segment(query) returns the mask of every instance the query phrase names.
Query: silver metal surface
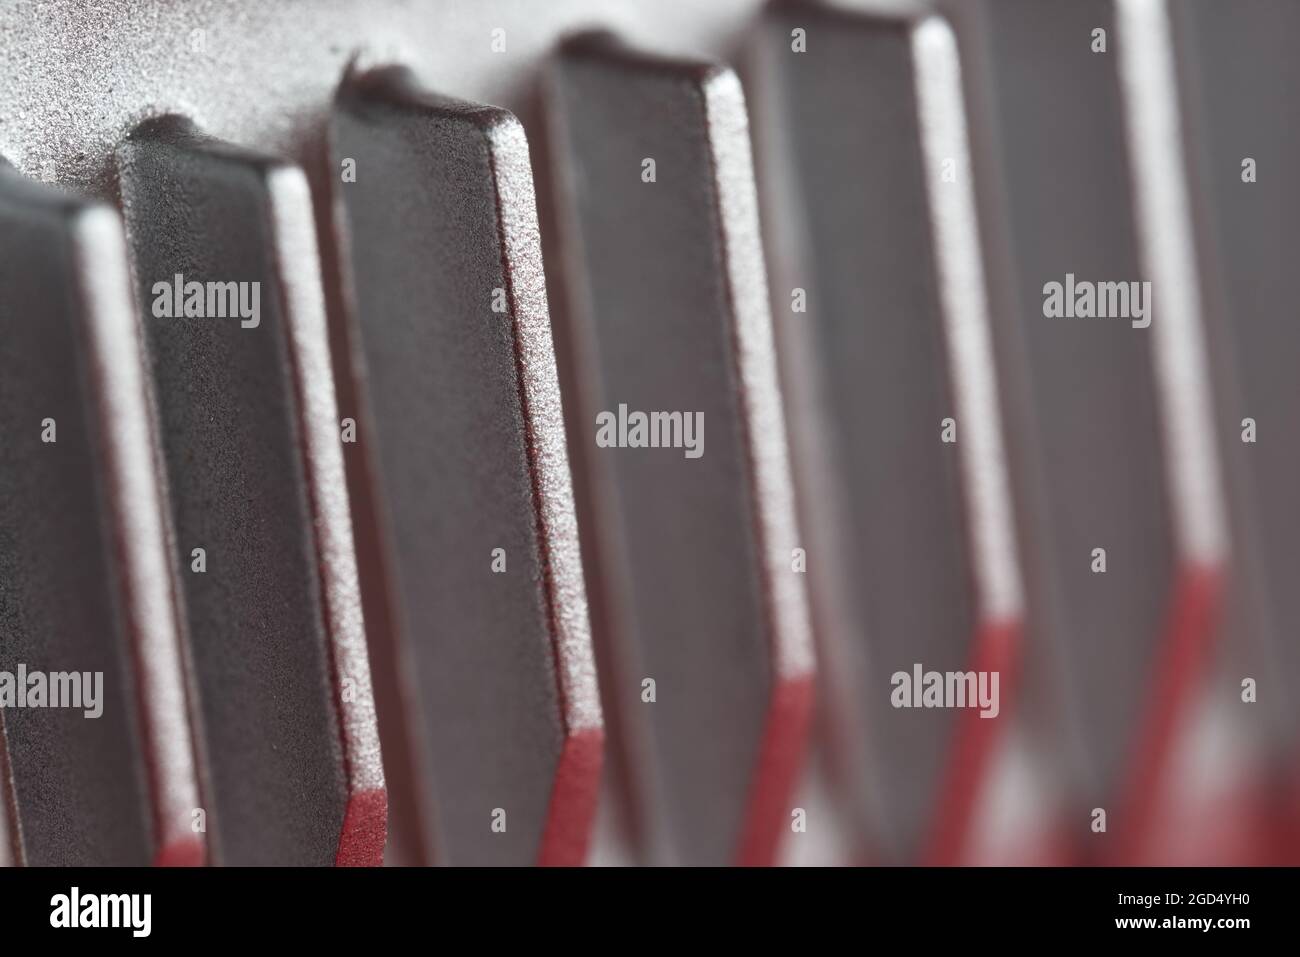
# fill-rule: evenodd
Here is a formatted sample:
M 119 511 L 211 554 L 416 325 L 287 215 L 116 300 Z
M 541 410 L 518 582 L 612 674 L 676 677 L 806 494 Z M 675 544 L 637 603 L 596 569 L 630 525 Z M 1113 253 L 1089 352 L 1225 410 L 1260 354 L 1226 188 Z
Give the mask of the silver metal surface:
M 182 4 L 133 0 L 11 0 L 0 6 L 0 74 L 10 79 L 0 86 L 0 154 L 28 175 L 102 191 L 112 186 L 112 152 L 137 124 L 148 118 L 171 114 L 187 115 L 212 136 L 306 160 L 346 66 L 359 51 L 366 64 L 408 64 L 427 88 L 520 111 L 542 62 L 562 33 L 598 22 L 663 50 L 722 53 L 761 0 L 656 0 L 652 3 L 612 3 L 602 0 L 368 0 L 360 7 L 352 0 L 192 0 Z M 494 50 L 494 30 L 503 30 L 504 52 Z
M 973 214 L 956 50 L 947 26 L 938 21 L 869 17 L 811 3 L 774 5 L 755 37 L 751 56 L 776 321 L 811 565 L 825 690 L 842 771 L 871 857 L 897 861 L 951 854 L 961 842 L 974 789 L 985 749 L 974 756 L 956 712 L 898 710 L 880 691 L 899 670 L 910 675 L 916 662 L 928 669 L 965 671 L 986 651 L 981 643 L 1009 644 L 1020 621 L 1021 602 L 979 249 Z M 974 763 L 969 781 L 951 779 L 959 752 Z M 998 647 L 990 666 L 1009 677 L 1009 648 Z M 958 442 L 943 443 L 943 420 L 955 420 Z M 801 29 L 811 55 L 791 49 L 794 30 Z M 948 159 L 962 163 L 953 183 L 942 178 Z M 795 311 L 796 289 L 807 297 L 806 311 Z
M 812 666 L 803 580 L 791 563 L 797 539 L 742 94 L 735 74 L 717 64 L 654 57 L 623 46 L 607 34 L 589 34 L 565 41 L 547 78 L 548 133 L 567 283 L 557 317 L 571 441 L 576 465 L 589 580 L 604 596 L 596 631 L 605 701 L 644 852 L 653 861 L 707 863 L 769 858 L 788 819 L 786 800 L 806 724 Z M 621 415 L 619 408 L 702 418 L 698 457 L 683 448 L 596 447 L 598 414 Z M 657 165 L 654 182 L 642 180 L 647 158 Z
M 1289 862 L 1296 857 L 1300 656 L 1297 350 L 1287 271 L 1297 249 L 1292 0 L 938 0 L 953 30 L 914 0 L 281 0 L 12 0 L 0 4 L 0 156 L 0 184 L 0 672 L 23 655 L 105 667 L 105 717 L 72 721 L 34 708 L 0 709 L 0 863 L 379 863 L 406 863 Z M 1000 712 L 894 710 L 889 678 L 916 665 L 999 672 Z M 153 315 L 153 282 L 261 281 L 262 321 Z M 1151 281 L 1150 323 L 1044 316 L 1044 284 Z M 675 448 L 600 447 L 596 414 L 634 411 L 704 415 L 702 458 Z M 839 746 L 839 776 L 794 781 L 815 703 L 806 590 L 814 601 L 820 695 Z M 36 439 L 46 405 L 60 422 L 57 445 Z M 745 53 L 749 107 L 728 67 Z M 207 571 L 191 571 L 191 547 L 206 547 Z
M 21 666 L 31 671 L 101 674 L 102 690 L 94 718 L 80 708 L 5 708 L 3 725 L 8 760 L 0 761 L 15 858 L 30 864 L 189 863 L 204 860 L 204 837 L 191 829 L 193 809 L 200 806 L 170 577 L 166 565 L 163 517 L 135 318 L 132 313 L 121 221 L 109 208 L 32 182 L 0 164 L 0 339 L 0 445 L 6 452 L 0 476 L 0 619 L 3 623 L 0 669 L 13 676 Z
M 211 852 L 218 863 L 319 863 L 377 861 L 384 841 L 383 786 L 332 385 L 308 188 L 300 169 L 210 138 L 180 118 L 166 118 L 141 126 L 119 150 L 121 189 L 158 412 L 174 532 L 173 552 L 198 700 Z M 161 315 L 160 297 L 170 298 L 178 275 L 186 282 L 225 282 L 257 284 L 261 315 Z M 202 569 L 193 550 L 204 549 Z
M 362 436 L 348 462 L 380 506 L 361 521 L 376 523 L 380 545 L 373 573 L 392 604 L 376 616 L 395 623 L 387 664 L 406 670 L 391 681 L 405 700 L 414 754 L 389 756 L 429 770 L 412 785 L 423 808 L 424 858 L 455 864 L 579 863 L 583 861 L 598 782 L 603 732 L 547 306 L 527 144 L 519 122 L 506 111 L 425 94 L 405 70 L 381 70 L 348 79 L 341 90 L 330 133 L 339 240 L 349 290 L 346 369 Z M 355 162 L 355 183 L 340 176 L 346 161 Z
M 1229 618 L 1229 664 L 1220 677 L 1221 689 L 1237 699 L 1243 675 L 1262 676 L 1275 692 L 1260 697 L 1260 715 L 1240 714 L 1249 740 L 1259 741 L 1271 767 L 1293 767 L 1300 734 L 1300 713 L 1289 690 L 1300 680 L 1300 591 L 1294 586 L 1300 571 L 1300 510 L 1295 491 L 1300 483 L 1300 399 L 1296 386 L 1300 347 L 1291 288 L 1300 236 L 1296 187 L 1288 172 L 1300 158 L 1300 134 L 1291 118 L 1300 85 L 1300 70 L 1291 45 L 1300 27 L 1300 10 L 1293 3 L 1254 0 L 1231 7 L 1193 0 L 1146 11 L 1164 19 L 1173 50 L 1180 143 L 1186 150 L 1185 185 L 1196 244 L 1192 293 L 1201 299 L 1210 373 L 1206 393 L 1214 398 L 1213 438 L 1224 469 L 1232 552 Z M 1255 419 L 1258 432 L 1254 444 L 1242 441 L 1245 418 Z M 1255 182 L 1243 181 L 1243 163 L 1248 157 L 1256 163 Z
M 1123 43 L 1111 2 L 1047 3 L 993 0 L 953 8 L 960 21 L 972 122 L 985 128 L 976 142 L 974 170 L 988 229 L 995 338 L 1030 601 L 1029 683 L 1037 726 L 1058 720 L 1047 757 L 1060 756 L 1069 811 L 1076 818 L 1087 808 L 1125 804 L 1153 706 L 1146 692 L 1164 670 L 1174 616 L 1185 596 L 1169 473 L 1152 327 L 1135 328 L 1128 319 L 1050 318 L 1043 313 L 1048 282 L 1149 280 L 1139 250 L 1117 56 L 1092 52 L 1093 29 L 1103 29 L 1114 44 Z M 1097 547 L 1106 549 L 1106 572 L 1093 571 Z M 1160 286 L 1153 290 L 1156 323 L 1163 308 Z

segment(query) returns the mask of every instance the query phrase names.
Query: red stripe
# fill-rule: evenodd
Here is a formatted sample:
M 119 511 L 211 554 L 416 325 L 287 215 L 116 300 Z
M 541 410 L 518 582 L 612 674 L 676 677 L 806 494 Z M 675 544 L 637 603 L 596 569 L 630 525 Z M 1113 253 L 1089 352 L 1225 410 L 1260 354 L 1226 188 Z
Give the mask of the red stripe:
M 1178 729 L 1204 671 L 1218 615 L 1222 588 L 1222 575 L 1218 568 L 1187 564 L 1177 575 L 1164 637 L 1151 673 L 1149 705 L 1139 735 L 1115 825 L 1113 855 L 1118 863 L 1132 863 L 1142 856 L 1167 780 L 1170 760 Z
M 378 866 L 382 864 L 387 832 L 387 791 L 381 788 L 359 791 L 350 796 L 345 813 L 335 864 L 339 866 Z
M 602 728 L 591 728 L 567 735 L 558 764 L 538 861 L 541 866 L 581 866 L 586 860 L 596 805 L 603 761 L 604 733 Z
M 999 672 L 999 715 L 995 718 L 982 718 L 978 708 L 966 708 L 959 712 L 944 785 L 939 795 L 932 835 L 921 859 L 927 865 L 952 865 L 961 863 L 967 844 L 979 791 L 1000 736 L 1009 720 L 1016 665 L 1023 629 L 1018 621 L 984 624 L 977 632 L 972 668 L 977 672 Z
M 791 801 L 805 751 L 813 704 L 813 675 L 806 674 L 797 678 L 778 682 L 774 691 L 765 727 L 738 850 L 737 863 L 743 866 L 769 866 L 773 864 L 780 841 L 791 821 Z
M 157 850 L 153 863 L 155 867 L 194 867 L 206 865 L 206 847 L 203 837 L 198 832 L 187 836 L 175 838 L 167 842 Z

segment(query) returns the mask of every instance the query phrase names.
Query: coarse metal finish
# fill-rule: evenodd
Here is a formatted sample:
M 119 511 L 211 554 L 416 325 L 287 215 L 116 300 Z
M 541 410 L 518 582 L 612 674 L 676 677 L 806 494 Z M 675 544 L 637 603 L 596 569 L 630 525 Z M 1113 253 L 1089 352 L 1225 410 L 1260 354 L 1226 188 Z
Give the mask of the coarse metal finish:
M 1300 74 L 1292 43 L 1300 30 L 1300 9 L 1293 3 L 1259 0 L 1231 6 L 1192 0 L 1162 7 L 1177 51 L 1178 93 L 1189 190 L 1198 241 L 1196 265 L 1202 295 L 1215 407 L 1213 429 L 1224 470 L 1232 541 L 1232 569 L 1234 666 L 1222 680 L 1235 700 L 1242 675 L 1266 675 L 1277 690 L 1300 683 L 1300 547 L 1300 511 L 1295 490 L 1300 486 L 1300 401 L 1296 372 L 1300 351 L 1293 292 L 1296 252 L 1300 247 L 1300 196 L 1290 172 L 1300 160 L 1300 128 L 1293 118 Z M 1271 761 L 1291 763 L 1300 737 L 1300 714 L 1293 693 L 1259 698 L 1263 714 L 1250 724 L 1262 725 Z M 1255 420 L 1256 441 L 1242 441 L 1247 418 Z M 1254 182 L 1244 182 L 1246 159 L 1255 161 Z
M 1120 84 L 1115 60 L 1089 49 L 1094 27 L 1116 36 L 1114 8 L 1107 0 L 1044 3 L 990 0 L 963 9 L 967 92 L 974 120 L 988 131 L 975 145 L 974 174 L 995 224 L 990 264 L 1003 273 L 993 285 L 993 326 L 1018 504 L 1032 621 L 1030 651 L 1038 716 L 1064 717 L 1053 751 L 1063 758 L 1072 806 L 1102 806 L 1124 788 L 1136 732 L 1148 709 L 1145 695 L 1176 593 L 1177 543 L 1166 468 L 1151 328 L 1134 328 L 1128 319 L 1050 318 L 1044 315 L 1045 283 L 1064 283 L 1068 272 L 1081 281 L 1146 281 L 1138 249 Z M 1106 573 L 1093 572 L 1096 548 L 1106 549 Z
M 766 221 L 768 232 L 790 229 L 800 258 L 773 255 L 773 313 L 785 344 L 794 339 L 811 360 L 807 370 L 785 365 L 785 394 L 800 412 L 793 429 L 796 443 L 822 443 L 824 452 L 808 447 L 796 458 L 809 536 L 813 592 L 841 583 L 841 591 L 822 597 L 826 670 L 821 678 L 833 715 L 847 776 L 864 829 L 887 859 L 913 860 L 926 836 L 954 727 L 954 712 L 896 710 L 885 693 L 892 672 L 910 673 L 914 662 L 942 670 L 963 670 L 969 661 L 975 621 L 956 447 L 941 441 L 942 420 L 957 413 L 945 368 L 944 341 L 906 22 L 871 20 L 805 5 L 772 14 L 759 38 L 757 71 L 771 85 L 754 101 L 771 146 L 763 182 L 791 193 Z M 811 54 L 791 53 L 790 30 L 805 28 Z M 797 287 L 807 294 L 806 312 L 796 312 L 792 298 Z
M 2 723 L 0 721 L 0 866 L 11 867 L 21 863 L 20 850 L 20 836 L 17 819 L 17 811 L 12 779 L 9 769 L 7 750 Z
M 120 181 L 161 428 L 174 534 L 173 548 L 201 714 L 201 748 L 208 784 L 208 834 L 217 863 L 330 863 L 349 854 L 358 829 L 375 834 L 375 807 L 358 822 L 348 803 L 383 786 L 365 660 L 342 470 L 334 432 L 337 422 L 324 346 L 324 322 L 306 182 L 296 168 L 206 137 L 185 120 L 166 118 L 141 126 L 119 150 Z M 255 325 L 238 315 L 169 315 L 160 305 L 179 277 L 185 282 L 211 282 L 257 284 L 261 315 Z
M 95 653 L 119 699 L 110 716 L 61 725 L 40 708 L 0 707 L 0 865 L 65 859 L 101 863 L 1265 863 L 1293 855 L 1298 711 L 1285 689 L 1299 680 L 1297 394 L 1288 266 L 1295 250 L 1294 0 L 188 0 L 0 0 L 0 152 L 15 166 L 0 177 L 0 494 L 0 591 L 0 683 L 13 652 Z M 1145 282 L 1147 329 L 1128 319 L 1046 316 L 1045 298 L 1070 275 L 1115 305 Z M 670 431 L 701 414 L 703 458 L 626 441 L 624 409 Z M 947 670 L 946 693 L 897 708 L 896 675 Z M 257 329 L 211 307 L 249 280 L 262 291 Z M 996 719 L 960 695 L 957 676 L 999 678 Z M 175 317 L 164 314 L 177 279 L 222 284 Z M 809 774 L 795 790 L 817 679 L 821 716 Z M 59 441 L 37 420 L 33 405 L 57 405 Z
M 1022 573 L 1014 539 L 1013 514 L 1000 406 L 998 400 L 988 293 L 977 219 L 966 114 L 961 85 L 961 64 L 953 31 L 945 19 L 932 15 L 915 22 L 910 34 L 926 173 L 927 194 L 943 310 L 948 370 L 964 428 L 959 445 L 971 543 L 973 583 L 980 620 L 989 625 L 1019 624 L 1024 608 Z
M 566 274 L 564 320 L 571 443 L 579 470 L 590 582 L 599 582 L 605 604 L 596 628 L 606 712 L 617 734 L 621 769 L 630 787 L 644 853 L 655 862 L 726 863 L 766 839 L 750 805 L 782 790 L 764 756 L 768 722 L 800 728 L 799 709 L 783 711 L 788 689 L 807 679 L 811 660 L 802 578 L 792 571 L 795 528 L 782 414 L 779 405 L 743 99 L 735 74 L 711 63 L 651 58 L 598 33 L 565 41 L 547 78 L 545 103 Z M 597 448 L 597 415 L 625 409 L 703 415 L 702 454 L 690 459 L 683 448 Z M 656 161 L 655 181 L 643 181 L 645 159 Z
M 1135 214 L 1145 269 L 1161 292 L 1160 321 L 1152 325 L 1158 387 L 1166 425 L 1165 454 L 1180 559 L 1208 566 L 1221 567 L 1228 557 L 1221 472 L 1212 414 L 1213 396 L 1208 367 L 1204 313 L 1196 261 L 1190 192 L 1182 156 L 1184 137 L 1179 103 L 1172 27 L 1166 0 L 1116 0 L 1117 22 L 1126 40 L 1119 48 L 1130 164 L 1134 180 Z
M 155 807 L 155 864 L 202 864 L 208 855 L 204 831 L 194 829 L 194 810 L 201 806 L 201 782 L 194 752 L 193 689 L 188 681 L 175 583 L 170 558 L 171 541 L 157 450 L 158 439 L 147 375 L 140 323 L 134 309 L 123 224 L 118 212 L 94 203 L 80 218 L 75 250 L 78 272 L 87 289 L 89 367 L 82 371 L 96 395 L 98 416 L 103 428 L 104 492 L 111 513 L 116 555 L 121 564 L 120 600 L 132 639 L 134 670 Z
M 548 315 L 527 143 L 518 120 L 505 111 L 424 93 L 407 71 L 393 69 L 350 77 L 341 88 L 330 133 L 341 247 L 350 292 L 347 335 L 360 436 L 349 465 L 373 482 L 385 555 L 368 573 L 383 576 L 396 628 L 396 658 L 410 669 L 399 682 L 413 720 L 427 837 L 426 854 L 443 864 L 580 863 L 594 803 L 602 725 Z M 573 767 L 578 739 L 596 750 Z M 575 853 L 553 861 L 554 841 Z M 355 163 L 355 181 L 339 173 L 346 162 Z M 504 812 L 505 831 L 493 827 L 496 812 Z
M 83 269 L 84 243 L 100 241 L 89 254 L 104 257 L 103 268 L 124 267 L 120 244 L 95 233 L 94 217 L 113 215 L 0 166 L 0 441 L 6 464 L 0 471 L 0 671 L 78 672 L 78 685 L 100 673 L 99 715 L 87 716 L 84 707 L 5 707 L 4 722 L 9 778 L 4 799 L 17 816 L 15 857 L 33 865 L 145 864 L 152 860 L 157 838 L 147 771 L 148 754 L 136 733 L 136 682 L 131 670 L 131 620 L 115 594 L 124 574 L 116 548 L 104 412 L 85 375 L 104 358 L 93 325 L 121 320 L 126 296 L 92 299 L 92 275 Z M 130 417 L 143 411 L 137 406 L 119 411 Z
M 966 156 L 956 52 L 943 24 L 862 15 L 808 3 L 775 5 L 756 31 L 751 56 L 776 318 L 809 552 L 826 688 L 841 770 L 854 797 L 853 812 L 879 858 L 912 861 L 921 856 L 943 802 L 956 737 L 954 713 L 898 710 L 876 688 L 889 686 L 889 676 L 921 662 L 927 669 L 962 671 L 972 665 L 980 625 L 1019 622 L 1021 601 L 978 242 L 970 206 L 968 173 L 957 184 L 939 181 L 945 159 Z M 954 445 L 942 442 L 942 421 L 952 416 L 961 439 Z M 793 29 L 803 28 L 807 52 L 791 51 Z M 796 289 L 806 296 L 805 310 L 795 309 Z
M 314 534 L 336 706 L 339 713 L 349 796 L 336 864 L 379 864 L 386 837 L 386 796 L 345 470 L 343 460 L 321 274 L 319 270 L 312 202 L 306 176 L 296 167 L 282 166 L 271 170 L 267 180 L 275 263 L 284 299 L 287 337 L 303 439 L 302 452 Z
M 561 34 L 599 21 L 640 41 L 673 51 L 722 53 L 761 0 L 655 0 L 649 3 L 584 0 L 368 0 L 360 7 L 352 0 L 193 0 L 182 3 L 158 3 L 135 0 L 11 0 L 0 6 L 0 73 L 9 81 L 0 86 L 0 153 L 29 175 L 105 191 L 111 187 L 113 150 L 142 120 L 169 114 L 188 115 L 212 136 L 306 160 L 345 67 L 358 52 L 368 64 L 401 63 L 411 66 L 426 87 L 518 110 L 541 63 Z M 494 30 L 503 30 L 505 50 L 494 49 Z

